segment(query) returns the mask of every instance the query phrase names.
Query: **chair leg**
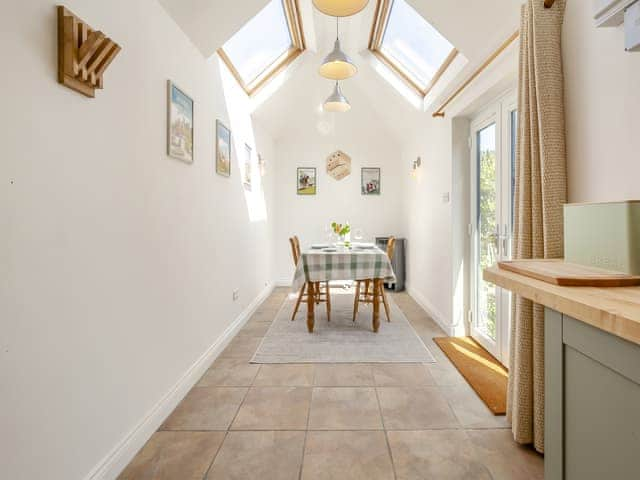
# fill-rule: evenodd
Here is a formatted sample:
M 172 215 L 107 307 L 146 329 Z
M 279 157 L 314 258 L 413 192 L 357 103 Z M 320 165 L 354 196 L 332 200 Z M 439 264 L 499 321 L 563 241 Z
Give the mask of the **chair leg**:
M 386 293 L 384 287 L 384 285 L 381 281 L 380 286 L 381 294 L 383 302 L 385 312 L 387 319 L 388 322 L 390 322 L 390 312 L 389 305 L 387 299 Z
M 358 281 L 356 281 L 356 286 L 354 299 L 353 316 L 353 323 L 354 321 L 355 323 L 358 312 L 361 283 L 358 279 Z
M 331 303 L 330 288 L 329 281 L 327 281 L 326 283 L 325 281 L 326 295 L 326 301 L 327 319 L 330 323 L 331 319 Z
M 299 308 L 301 302 L 303 298 L 304 294 L 307 284 L 305 283 L 300 290 L 298 296 L 294 309 L 292 316 L 291 321 L 294 321 Z
M 316 306 L 320 304 L 321 297 L 320 290 L 320 282 L 315 282 L 314 285 L 314 289 L 316 293 L 316 299 L 315 297 L 316 302 Z

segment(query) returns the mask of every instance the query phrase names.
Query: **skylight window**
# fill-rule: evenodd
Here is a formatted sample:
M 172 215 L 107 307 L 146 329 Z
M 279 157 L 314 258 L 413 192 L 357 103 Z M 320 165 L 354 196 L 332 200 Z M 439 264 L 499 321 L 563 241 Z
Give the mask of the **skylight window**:
M 236 79 L 248 95 L 252 95 L 270 79 L 286 67 L 305 50 L 305 45 L 302 27 L 297 5 L 297 0 L 271 0 L 257 15 L 250 20 L 230 39 L 219 49 L 218 53 Z
M 379 0 L 370 41 L 369 48 L 381 61 L 394 71 L 422 97 L 426 96 L 449 66 L 458 53 L 454 46 L 420 15 L 404 0 Z

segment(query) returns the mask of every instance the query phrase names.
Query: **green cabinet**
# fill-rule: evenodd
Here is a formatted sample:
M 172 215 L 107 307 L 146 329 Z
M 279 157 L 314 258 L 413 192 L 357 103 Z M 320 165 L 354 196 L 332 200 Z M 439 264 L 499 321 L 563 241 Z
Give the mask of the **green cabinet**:
M 545 480 L 625 480 L 640 479 L 640 346 L 622 339 L 550 309 L 545 310 Z

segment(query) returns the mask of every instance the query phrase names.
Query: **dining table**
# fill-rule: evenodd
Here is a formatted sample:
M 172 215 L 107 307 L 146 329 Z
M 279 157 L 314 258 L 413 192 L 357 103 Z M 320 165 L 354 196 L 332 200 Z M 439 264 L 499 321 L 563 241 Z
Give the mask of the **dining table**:
M 317 286 L 322 282 L 328 282 L 338 280 L 372 280 L 374 291 L 383 287 L 383 282 L 395 283 L 396 279 L 391 262 L 386 252 L 382 250 L 373 244 L 363 243 L 354 244 L 314 245 L 303 250 L 300 260 L 296 267 L 292 284 L 293 290 L 297 292 L 306 282 L 307 286 L 307 327 L 310 334 L 314 332 L 316 296 L 320 294 Z M 377 333 L 380 326 L 380 300 L 377 295 L 373 295 L 372 330 Z

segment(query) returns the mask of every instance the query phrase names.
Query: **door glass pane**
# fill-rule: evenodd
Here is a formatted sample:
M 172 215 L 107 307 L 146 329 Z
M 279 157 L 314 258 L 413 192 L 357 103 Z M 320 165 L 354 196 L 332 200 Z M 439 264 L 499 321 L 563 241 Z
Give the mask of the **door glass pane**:
M 477 301 L 477 315 L 476 330 L 493 340 L 496 340 L 496 287 L 492 284 L 485 282 L 482 278 L 482 270 L 494 264 L 498 261 L 498 255 L 497 192 L 496 143 L 496 124 L 494 123 L 477 132 L 477 196 L 477 233 L 477 245 L 478 259 L 476 267 L 477 289 L 476 295 Z

